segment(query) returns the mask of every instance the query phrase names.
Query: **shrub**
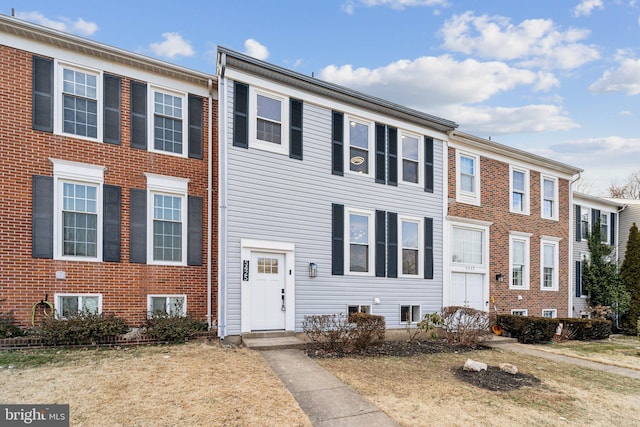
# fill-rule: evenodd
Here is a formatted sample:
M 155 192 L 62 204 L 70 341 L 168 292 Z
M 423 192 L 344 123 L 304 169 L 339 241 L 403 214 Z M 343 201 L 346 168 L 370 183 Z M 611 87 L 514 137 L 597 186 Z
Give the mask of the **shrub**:
M 608 338 L 610 336 L 612 329 L 611 321 L 606 320 L 594 319 L 565 318 L 560 320 L 563 324 L 563 330 L 567 329 L 572 331 L 570 339 L 581 340 L 599 340 Z
M 560 320 L 556 318 L 553 319 L 549 318 L 528 316 L 508 315 L 498 315 L 498 324 L 513 337 L 518 339 L 519 342 L 528 344 L 539 343 L 545 343 L 551 341 L 555 334 Z
M 354 313 L 349 316 L 338 314 L 305 316 L 303 323 L 303 330 L 314 346 L 328 352 L 336 352 L 349 353 L 363 350 L 369 346 L 383 341 L 385 336 L 385 322 L 383 316 L 377 316 L 364 313 Z
M 127 332 L 128 328 L 124 320 L 115 316 L 114 314 L 107 314 L 79 313 L 78 315 L 70 316 L 65 319 L 53 318 L 46 318 L 41 321 L 40 326 L 37 331 L 48 344 L 53 345 L 80 345 L 104 343 L 115 340 L 116 337 Z
M 386 324 L 383 316 L 374 315 L 363 313 L 353 313 L 348 318 L 348 322 L 356 325 L 349 331 L 349 335 L 351 348 L 355 351 L 360 351 L 368 347 L 368 346 L 380 343 L 384 341 Z
M 24 335 L 24 331 L 20 327 L 16 325 L 14 316 L 12 311 L 6 313 L 0 312 L 0 338 L 10 338 Z
M 412 328 L 410 323 L 407 321 L 406 329 L 408 336 L 408 341 L 413 342 L 419 335 L 431 333 L 431 338 L 437 338 L 437 333 L 435 330 L 437 327 L 442 325 L 442 318 L 441 314 L 437 313 L 426 313 L 423 317 L 421 321 L 417 323 L 415 328 Z
M 146 333 L 150 338 L 165 342 L 180 343 L 184 342 L 191 336 L 198 332 L 206 331 L 208 326 L 206 321 L 194 319 L 190 314 L 183 316 L 168 314 L 159 311 L 148 318 L 144 326 Z
M 447 341 L 451 344 L 459 344 L 465 346 L 472 346 L 478 344 L 488 331 L 489 325 L 489 314 L 486 312 L 467 307 L 452 306 L 450 307 L 444 307 L 442 311 L 442 327 Z

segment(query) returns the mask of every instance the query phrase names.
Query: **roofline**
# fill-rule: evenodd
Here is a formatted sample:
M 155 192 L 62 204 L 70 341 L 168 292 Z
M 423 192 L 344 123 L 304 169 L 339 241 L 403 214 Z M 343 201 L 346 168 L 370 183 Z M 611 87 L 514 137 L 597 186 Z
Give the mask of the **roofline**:
M 583 169 L 553 160 L 519 149 L 469 134 L 455 130 L 449 134 L 452 142 L 455 142 L 456 138 L 461 142 L 481 149 L 500 154 L 526 162 L 534 164 L 567 174 L 574 175 L 581 173 Z
M 0 31 L 17 36 L 67 49 L 81 53 L 98 57 L 116 63 L 143 69 L 147 71 L 198 84 L 207 85 L 210 78 L 217 82 L 217 75 L 209 74 L 183 67 L 164 61 L 114 47 L 88 39 L 15 18 L 0 13 Z
M 608 200 L 619 204 L 619 206 L 628 205 L 640 205 L 640 199 L 629 199 L 615 198 L 607 197 L 606 199 Z
M 611 207 L 620 208 L 626 204 L 624 203 L 620 203 L 610 198 L 604 198 L 576 191 L 574 191 L 574 202 L 576 199 L 580 199 L 609 206 Z
M 443 132 L 447 132 L 457 128 L 458 124 L 452 121 L 438 117 L 360 92 L 312 77 L 263 61 L 224 47 L 218 46 L 218 57 L 223 53 L 226 57 L 225 62 L 226 66 L 246 71 L 250 73 L 281 82 L 322 96 L 329 97 L 360 107 L 377 110 L 381 110 L 400 119 L 414 121 Z

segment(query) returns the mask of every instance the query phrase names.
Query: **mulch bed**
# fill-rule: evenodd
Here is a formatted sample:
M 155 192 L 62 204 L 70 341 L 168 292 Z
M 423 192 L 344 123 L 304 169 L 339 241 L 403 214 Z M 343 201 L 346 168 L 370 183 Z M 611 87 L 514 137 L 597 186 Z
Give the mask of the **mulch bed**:
M 541 380 L 533 375 L 520 373 L 514 375 L 503 371 L 498 367 L 492 366 L 488 366 L 487 370 L 478 372 L 472 371 L 465 371 L 462 366 L 453 370 L 454 374 L 459 380 L 476 386 L 485 389 L 493 391 L 512 391 L 524 386 L 536 386 L 540 384 Z

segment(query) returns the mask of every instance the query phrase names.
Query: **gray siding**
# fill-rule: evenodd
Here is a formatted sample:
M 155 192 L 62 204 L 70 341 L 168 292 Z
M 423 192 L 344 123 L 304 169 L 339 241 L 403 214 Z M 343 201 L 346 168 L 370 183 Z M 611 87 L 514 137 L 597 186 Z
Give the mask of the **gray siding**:
M 331 109 L 305 102 L 303 116 L 304 161 L 292 159 L 285 155 L 251 148 L 247 149 L 232 146 L 233 84 L 226 85 L 228 139 L 226 143 L 228 152 L 228 227 L 227 334 L 240 334 L 241 239 L 253 239 L 295 243 L 296 330 L 301 331 L 304 315 L 345 313 L 348 305 L 371 305 L 373 314 L 385 315 L 388 328 L 400 328 L 400 304 L 422 305 L 422 314 L 440 310 L 442 302 L 443 142 L 434 141 L 434 194 L 424 192 L 423 188 L 399 183 L 397 187 L 374 183 L 374 176 L 359 176 L 345 172 L 344 177 L 331 174 Z M 347 275 L 334 277 L 331 273 L 331 203 L 343 204 L 347 207 L 373 211 L 377 209 L 420 218 L 432 216 L 434 227 L 434 279 L 361 277 Z M 308 278 L 308 266 L 311 261 L 318 265 L 318 275 L 314 278 Z M 380 298 L 380 305 L 373 305 L 373 298 Z M 370 161 L 374 161 L 374 149 L 370 153 Z
M 624 260 L 629 233 L 630 229 L 634 222 L 638 226 L 640 226 L 640 202 L 636 201 L 629 201 L 629 203 L 623 211 L 619 215 L 619 221 L 620 223 L 618 244 L 619 262 L 620 266 Z

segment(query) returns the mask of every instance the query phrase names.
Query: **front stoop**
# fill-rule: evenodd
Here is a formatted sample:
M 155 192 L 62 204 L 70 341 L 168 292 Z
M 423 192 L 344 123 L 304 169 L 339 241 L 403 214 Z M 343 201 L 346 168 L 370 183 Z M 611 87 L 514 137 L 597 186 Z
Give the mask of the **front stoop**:
M 492 333 L 486 340 L 481 343 L 490 347 L 499 346 L 503 344 L 511 344 L 516 343 L 518 342 L 516 338 L 501 336 L 493 335 Z
M 297 338 L 295 332 L 274 331 L 276 332 L 258 332 L 246 333 L 242 335 L 242 341 L 245 346 L 250 349 L 260 351 L 290 349 L 303 349 L 305 344 L 301 339 Z

